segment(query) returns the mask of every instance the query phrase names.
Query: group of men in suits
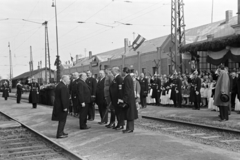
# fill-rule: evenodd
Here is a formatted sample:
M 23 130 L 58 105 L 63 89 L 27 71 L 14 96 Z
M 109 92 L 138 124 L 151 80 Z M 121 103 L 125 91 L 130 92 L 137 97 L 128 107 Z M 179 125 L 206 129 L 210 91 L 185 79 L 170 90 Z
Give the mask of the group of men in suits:
M 104 124 L 107 128 L 111 128 L 117 130 L 122 130 L 123 133 L 130 133 L 134 131 L 134 120 L 138 118 L 138 112 L 136 107 L 133 81 L 130 75 L 130 68 L 125 67 L 121 73 L 119 67 L 114 67 L 112 68 L 106 67 L 105 70 L 99 70 L 99 77 L 98 82 L 94 77 L 93 79 L 91 71 L 84 72 L 79 74 L 77 73 L 73 73 L 73 78 L 70 82 L 69 76 L 65 75 L 62 78 L 60 83 L 56 86 L 55 93 L 55 99 L 52 116 L 52 121 L 58 121 L 58 128 L 56 138 L 64 138 L 68 136 L 68 134 L 64 132 L 64 128 L 66 121 L 67 114 L 71 104 L 69 100 L 71 100 L 73 104 L 73 110 L 75 114 L 79 114 L 79 125 L 80 129 L 88 129 L 91 127 L 87 126 L 87 120 L 94 121 L 95 113 L 95 103 L 98 106 L 101 120 L 98 124 L 102 125 Z M 108 124 L 108 113 L 110 110 L 110 121 Z M 125 130 L 124 128 L 125 120 L 127 121 Z

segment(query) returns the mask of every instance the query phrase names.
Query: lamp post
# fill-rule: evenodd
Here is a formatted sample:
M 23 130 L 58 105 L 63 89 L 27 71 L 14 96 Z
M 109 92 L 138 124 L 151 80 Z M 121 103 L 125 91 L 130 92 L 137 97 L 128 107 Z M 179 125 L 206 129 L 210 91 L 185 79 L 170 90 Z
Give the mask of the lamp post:
M 60 58 L 59 53 L 58 38 L 58 33 L 57 18 L 57 11 L 56 0 L 55 1 L 55 2 L 54 4 L 54 0 L 53 0 L 52 5 L 53 8 L 54 6 L 55 10 L 55 16 L 56 30 L 56 44 L 57 50 L 56 63 L 55 63 L 57 67 L 57 79 L 56 79 L 58 83 L 60 80 Z

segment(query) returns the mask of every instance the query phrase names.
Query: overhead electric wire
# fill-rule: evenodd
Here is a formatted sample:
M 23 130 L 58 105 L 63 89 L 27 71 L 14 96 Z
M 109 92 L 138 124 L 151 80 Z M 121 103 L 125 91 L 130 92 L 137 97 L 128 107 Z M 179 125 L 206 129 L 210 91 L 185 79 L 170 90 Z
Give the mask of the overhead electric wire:
M 76 44 L 82 41 L 87 39 L 98 35 L 106 32 L 112 29 L 114 28 L 112 28 L 110 29 L 108 29 L 96 34 L 82 39 L 82 38 L 76 41 L 69 43 L 65 44 L 61 47 L 59 48 L 66 48 Z M 132 16 L 141 12 L 145 10 L 154 6 L 156 6 L 156 4 L 154 4 L 140 11 L 136 12 L 133 14 L 129 16 L 127 16 L 117 21 L 120 21 L 124 19 L 127 19 L 128 17 L 132 17 Z M 163 7 L 162 5 L 161 7 L 159 7 L 153 10 L 150 10 L 150 11 L 140 15 L 140 16 L 135 17 L 132 19 L 135 19 L 146 14 L 156 10 L 157 9 L 161 8 L 162 7 Z M 115 27 L 115 28 L 119 26 L 121 26 L 121 24 L 120 24 L 116 26 Z M 92 32 L 93 33 L 96 31 Z M 157 4 L 159 4 L 158 2 Z M 132 20 L 131 18 L 130 20 Z M 68 47 L 65 47 L 66 46 Z

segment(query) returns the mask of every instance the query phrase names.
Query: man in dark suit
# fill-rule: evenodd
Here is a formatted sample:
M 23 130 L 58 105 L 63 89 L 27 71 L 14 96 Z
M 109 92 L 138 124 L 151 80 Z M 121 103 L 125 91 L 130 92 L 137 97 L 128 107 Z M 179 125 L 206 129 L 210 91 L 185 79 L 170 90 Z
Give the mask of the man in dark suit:
M 33 83 L 28 84 L 30 87 L 30 93 L 31 97 L 30 95 L 32 105 L 35 110 L 37 108 L 37 104 L 39 100 L 39 97 L 40 87 L 35 78 L 34 79 L 33 77 L 31 82 Z
M 122 89 L 123 79 L 120 74 L 120 71 L 119 67 L 113 67 L 112 70 L 113 76 L 114 74 L 114 79 L 111 84 L 110 87 L 110 95 L 112 103 L 112 104 L 114 107 L 116 116 L 118 121 L 117 126 L 113 127 L 113 129 L 120 130 L 124 128 L 124 115 L 123 108 L 118 105 L 118 100 L 121 99 L 122 101 Z M 135 97 L 134 98 L 135 100 Z
M 193 79 L 192 83 L 194 87 L 193 98 L 194 96 L 194 108 L 192 109 L 196 110 L 200 110 L 201 94 L 200 95 L 201 84 L 201 80 L 198 76 L 198 72 L 197 70 L 193 72 Z
M 70 81 L 69 76 L 65 75 L 63 76 L 62 77 L 61 82 L 56 86 L 55 91 L 55 98 L 53 110 L 52 115 L 52 120 L 54 121 L 58 121 L 58 126 L 56 138 L 65 138 L 69 135 L 66 133 L 64 133 L 64 129 L 66 122 L 69 105 L 69 94 L 67 85 L 71 82 Z
M 78 87 L 79 81 L 80 81 L 78 72 L 75 72 L 73 75 L 73 79 L 71 85 L 71 97 L 73 104 L 73 108 L 74 116 L 76 117 L 80 116 L 78 115 L 79 113 L 79 106 L 80 108 L 78 101 L 78 96 L 77 98 L 78 92 Z
M 105 78 L 105 74 L 103 70 L 100 70 L 99 72 L 99 76 L 100 78 L 97 84 L 96 97 L 96 103 L 98 106 L 101 119 L 102 120 L 98 123 L 101 124 L 107 124 L 108 122 L 108 114 L 107 105 L 104 95 L 104 86 Z
M 88 85 L 90 90 L 91 96 L 91 103 L 89 104 L 88 115 L 88 120 L 93 121 L 95 118 L 95 107 L 96 91 L 97 83 L 96 79 L 92 77 L 92 75 L 91 71 L 87 71 L 87 75 L 88 79 L 87 77 L 86 82 Z
M 238 84 L 239 86 L 238 81 L 238 77 L 237 79 L 236 74 L 234 71 L 232 74 L 231 72 L 230 81 L 231 85 L 230 89 L 231 99 L 231 108 L 230 108 L 233 112 L 235 109 L 235 101 L 236 97 L 239 93 L 238 92 Z
M 80 129 L 88 129 L 91 128 L 87 126 L 87 119 L 88 109 L 91 102 L 91 93 L 89 87 L 85 81 L 86 81 L 87 77 L 86 73 L 80 73 L 80 79 L 78 85 L 78 93 L 77 95 L 78 101 L 80 108 L 80 112 L 79 121 Z
M 122 91 L 123 99 L 118 99 L 118 103 L 122 104 L 121 106 L 123 107 L 124 115 L 125 120 L 127 120 L 127 125 L 125 130 L 123 130 L 123 133 L 130 133 L 134 131 L 134 119 L 135 121 L 138 117 L 138 112 L 136 106 L 134 91 L 134 88 L 133 81 L 130 75 L 129 74 L 130 70 L 126 67 L 124 67 L 123 70 L 123 74 L 124 78 L 123 82 Z
M 146 98 L 148 94 L 148 86 L 149 88 L 148 83 L 148 81 L 145 77 L 144 73 L 141 73 L 139 81 L 141 87 L 140 94 L 140 99 L 142 107 L 142 108 L 146 108 L 147 104 L 146 103 Z
M 17 86 L 17 94 L 16 92 L 17 98 L 17 103 L 20 103 L 22 94 L 23 93 L 21 81 L 19 80 L 16 86 Z

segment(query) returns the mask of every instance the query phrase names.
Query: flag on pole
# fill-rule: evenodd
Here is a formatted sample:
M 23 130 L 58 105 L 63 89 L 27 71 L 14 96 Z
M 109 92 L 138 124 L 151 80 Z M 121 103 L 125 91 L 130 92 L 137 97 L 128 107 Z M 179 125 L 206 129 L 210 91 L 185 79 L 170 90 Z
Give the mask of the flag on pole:
M 140 47 L 145 40 L 145 38 L 138 34 L 137 38 L 133 41 L 132 46 L 132 47 L 134 50 L 135 51 Z

